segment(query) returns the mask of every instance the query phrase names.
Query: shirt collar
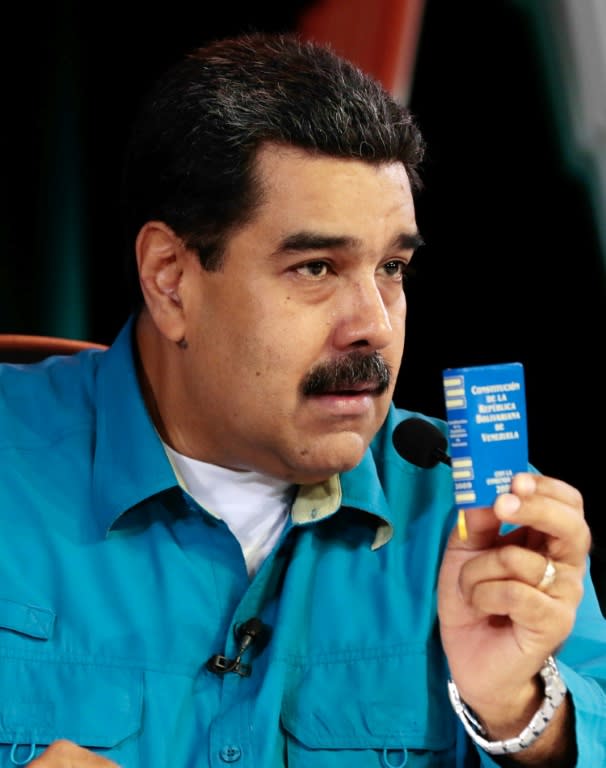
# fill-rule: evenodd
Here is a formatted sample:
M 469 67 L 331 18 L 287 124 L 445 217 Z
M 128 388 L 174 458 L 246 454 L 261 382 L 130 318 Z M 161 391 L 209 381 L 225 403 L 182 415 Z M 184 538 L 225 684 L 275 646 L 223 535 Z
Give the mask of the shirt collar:
M 105 532 L 109 531 L 116 520 L 126 511 L 142 501 L 178 485 L 175 476 L 144 402 L 136 373 L 134 346 L 134 315 L 126 323 L 109 349 L 101 354 L 97 378 L 96 443 L 94 457 L 92 494 L 97 517 Z
M 386 464 L 390 461 L 390 457 L 396 457 L 391 438 L 393 430 L 402 417 L 402 411 L 398 412 L 392 403 L 384 424 L 365 453 L 360 464 L 351 470 L 331 478 L 324 483 L 311 486 L 302 486 L 293 505 L 292 516 L 293 524 L 305 524 L 318 521 L 335 513 L 340 507 L 357 509 L 367 513 L 376 523 L 376 532 L 372 547 L 377 550 L 393 537 L 393 514 L 384 493 L 382 478 Z M 402 459 L 395 458 L 400 464 Z
M 106 533 L 124 512 L 153 496 L 179 487 L 179 483 L 144 403 L 136 372 L 134 344 L 135 317 L 131 316 L 107 351 L 101 354 L 97 378 L 96 442 L 93 475 L 93 500 L 98 520 Z M 313 486 L 302 486 L 293 505 L 292 518 L 294 524 L 304 524 L 318 521 L 333 514 L 341 507 L 352 507 L 367 513 L 376 520 L 377 530 L 372 548 L 379 548 L 392 537 L 392 515 L 384 494 L 375 458 L 377 450 L 381 454 L 398 418 L 392 405 L 385 424 L 366 452 L 360 464 L 352 470 Z M 393 450 L 389 441 L 388 450 Z

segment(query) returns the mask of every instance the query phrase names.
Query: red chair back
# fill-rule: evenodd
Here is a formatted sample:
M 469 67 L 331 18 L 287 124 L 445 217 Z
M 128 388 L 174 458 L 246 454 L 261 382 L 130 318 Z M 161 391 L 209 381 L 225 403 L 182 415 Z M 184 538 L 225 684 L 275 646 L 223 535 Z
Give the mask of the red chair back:
M 51 355 L 65 355 L 88 349 L 107 349 L 107 345 L 100 344 L 85 340 L 79 340 L 50 336 L 22 334 L 0 334 L 0 361 L 5 362 L 23 363 L 39 361 Z

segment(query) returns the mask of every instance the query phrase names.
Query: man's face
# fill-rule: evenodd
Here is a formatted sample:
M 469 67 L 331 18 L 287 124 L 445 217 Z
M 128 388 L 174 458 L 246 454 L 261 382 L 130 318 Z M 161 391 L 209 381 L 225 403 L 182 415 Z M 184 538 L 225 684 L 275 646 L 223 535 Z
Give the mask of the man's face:
M 299 483 L 314 482 L 356 466 L 387 414 L 403 352 L 406 303 L 401 277 L 419 241 L 409 180 L 401 163 L 374 167 L 358 161 L 334 159 L 274 146 L 262 150 L 257 163 L 264 191 L 263 201 L 252 220 L 229 240 L 222 270 L 210 273 L 199 267 L 190 269 L 185 333 L 188 343 L 183 396 L 187 401 L 188 424 L 179 426 L 187 436 L 185 452 L 199 459 L 237 469 L 253 469 Z

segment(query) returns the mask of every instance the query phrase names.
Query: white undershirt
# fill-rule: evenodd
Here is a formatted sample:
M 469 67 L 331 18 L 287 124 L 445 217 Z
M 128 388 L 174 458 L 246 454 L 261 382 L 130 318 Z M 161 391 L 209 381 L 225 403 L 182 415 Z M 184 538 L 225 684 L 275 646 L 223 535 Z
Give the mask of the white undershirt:
M 290 483 L 251 471 L 238 471 L 207 463 L 182 455 L 165 444 L 165 449 L 184 487 L 197 502 L 212 515 L 224 521 L 240 544 L 249 574 L 252 578 L 277 541 L 287 521 L 294 493 L 294 486 Z

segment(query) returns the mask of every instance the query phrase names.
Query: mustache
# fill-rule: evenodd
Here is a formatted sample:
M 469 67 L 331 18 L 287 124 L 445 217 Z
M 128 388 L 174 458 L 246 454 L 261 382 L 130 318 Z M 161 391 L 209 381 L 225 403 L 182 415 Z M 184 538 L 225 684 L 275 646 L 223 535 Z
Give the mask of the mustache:
M 330 392 L 351 390 L 357 385 L 364 383 L 370 385 L 374 390 L 376 394 L 383 394 L 389 387 L 392 377 L 392 370 L 381 355 L 377 352 L 369 354 L 355 351 L 343 357 L 317 365 L 307 374 L 302 383 L 302 391 L 305 396 L 311 396 L 325 394 Z

